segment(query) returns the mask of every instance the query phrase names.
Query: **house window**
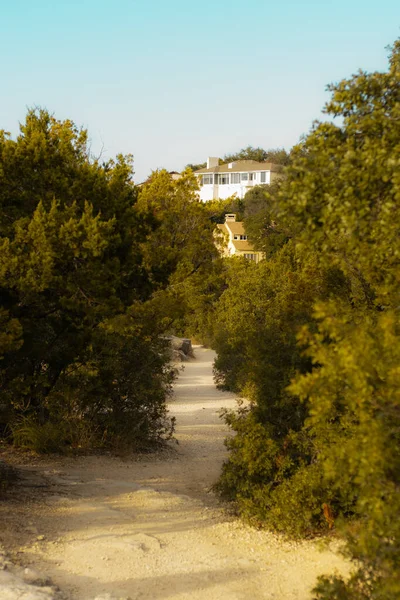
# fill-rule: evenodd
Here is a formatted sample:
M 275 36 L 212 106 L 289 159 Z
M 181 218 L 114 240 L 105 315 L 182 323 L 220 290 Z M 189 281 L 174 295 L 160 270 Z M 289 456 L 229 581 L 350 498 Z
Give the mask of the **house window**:
M 249 173 L 249 179 L 250 181 L 254 181 L 256 178 L 256 174 L 254 173 Z
M 239 240 L 240 238 L 239 234 L 234 234 L 234 240 Z
M 247 235 L 240 235 L 240 240 L 247 240 Z
M 248 173 L 242 173 L 241 176 L 241 180 L 243 181 L 247 181 L 248 179 Z
M 205 185 L 212 184 L 213 182 L 213 176 L 212 174 L 202 175 L 201 185 Z
M 256 261 L 256 255 L 251 253 L 247 254 L 245 252 L 244 256 L 246 259 Z
M 225 184 L 229 184 L 229 174 L 225 173 L 227 174 L 220 174 L 219 177 L 219 184 L 223 185 Z
M 261 183 L 266 183 L 266 172 L 261 172 Z
M 240 173 L 232 173 L 231 176 L 231 183 L 234 184 L 240 184 Z

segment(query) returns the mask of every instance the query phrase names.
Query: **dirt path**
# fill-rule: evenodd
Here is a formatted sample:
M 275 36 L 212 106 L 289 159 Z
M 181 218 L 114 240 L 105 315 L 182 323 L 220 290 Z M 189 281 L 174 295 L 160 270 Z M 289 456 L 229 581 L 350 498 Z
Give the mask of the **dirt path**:
M 93 598 L 195 600 L 245 600 L 250 599 L 307 600 L 319 574 L 348 570 L 342 559 L 331 551 L 320 551 L 317 544 L 309 542 L 300 544 L 286 543 L 270 533 L 253 530 L 226 515 L 209 489 L 218 476 L 225 453 L 223 440 L 227 432 L 217 413 L 222 406 L 235 406 L 234 396 L 215 390 L 211 370 L 213 352 L 198 347 L 195 360 L 187 364 L 177 384 L 171 411 L 177 418 L 177 437 L 179 444 L 174 452 L 137 460 L 100 457 L 41 461 L 24 468 L 30 478 L 25 482 L 26 496 L 22 502 L 14 504 L 12 514 L 3 503 L 2 541 L 13 553 L 14 558 L 49 575 L 69 600 L 88 600 Z M 41 496 L 38 486 L 46 485 Z

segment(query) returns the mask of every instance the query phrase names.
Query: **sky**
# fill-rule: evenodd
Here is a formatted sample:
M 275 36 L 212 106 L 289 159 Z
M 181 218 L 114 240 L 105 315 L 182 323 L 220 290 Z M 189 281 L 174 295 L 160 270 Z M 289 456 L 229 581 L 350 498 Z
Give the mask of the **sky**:
M 329 96 L 325 86 L 350 76 L 361 68 L 366 71 L 387 70 L 388 45 L 400 36 L 400 6 L 397 0 L 284 0 L 205 0 L 196 3 L 179 0 L 0 0 L 0 127 L 15 136 L 28 108 L 38 106 L 47 109 L 59 119 L 69 119 L 88 130 L 93 154 L 108 159 L 119 153 L 134 155 L 135 179 L 139 183 L 155 168 L 181 171 L 186 164 L 204 162 L 208 156 L 222 156 L 250 145 L 268 148 L 282 147 L 289 149 L 309 130 L 314 120 L 323 118 L 321 111 Z

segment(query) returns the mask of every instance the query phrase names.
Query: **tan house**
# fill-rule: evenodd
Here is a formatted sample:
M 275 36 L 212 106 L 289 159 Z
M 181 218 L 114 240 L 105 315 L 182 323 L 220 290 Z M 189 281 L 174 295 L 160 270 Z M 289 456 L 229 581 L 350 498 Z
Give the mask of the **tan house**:
M 222 255 L 226 257 L 235 256 L 241 256 L 249 260 L 253 260 L 257 263 L 265 257 L 262 252 L 255 250 L 247 238 L 242 222 L 236 221 L 236 214 L 225 214 L 225 224 L 218 224 L 218 228 L 224 235 L 224 242 L 217 241 L 217 244 Z

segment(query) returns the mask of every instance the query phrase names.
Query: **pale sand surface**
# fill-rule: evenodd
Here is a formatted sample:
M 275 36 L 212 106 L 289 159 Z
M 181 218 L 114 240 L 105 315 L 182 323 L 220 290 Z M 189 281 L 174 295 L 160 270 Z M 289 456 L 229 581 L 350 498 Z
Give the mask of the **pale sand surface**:
M 22 466 L 26 477 L 23 501 L 15 499 L 0 503 L 2 525 L 0 539 L 14 560 L 48 575 L 68 600 L 86 600 L 97 598 L 196 600 L 309 600 L 318 575 L 335 571 L 348 572 L 348 566 L 340 555 L 313 542 L 294 543 L 285 541 L 269 532 L 251 529 L 232 517 L 218 503 L 210 488 L 217 478 L 226 453 L 223 442 L 228 430 L 218 414 L 222 407 L 236 407 L 235 396 L 216 390 L 212 377 L 213 352 L 201 347 L 195 349 L 196 358 L 187 364 L 178 381 L 170 408 L 177 421 L 176 437 L 179 442 L 172 451 L 138 458 L 120 458 L 99 456 L 57 459 L 38 459 Z

